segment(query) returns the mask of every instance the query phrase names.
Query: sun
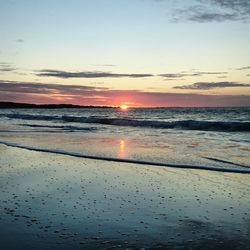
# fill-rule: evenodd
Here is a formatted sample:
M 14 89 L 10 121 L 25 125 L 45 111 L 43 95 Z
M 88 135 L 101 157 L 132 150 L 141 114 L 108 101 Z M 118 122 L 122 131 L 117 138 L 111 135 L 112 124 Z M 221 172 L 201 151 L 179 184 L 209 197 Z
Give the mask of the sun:
M 126 105 L 121 105 L 120 108 L 122 110 L 127 110 L 128 108 L 128 106 Z

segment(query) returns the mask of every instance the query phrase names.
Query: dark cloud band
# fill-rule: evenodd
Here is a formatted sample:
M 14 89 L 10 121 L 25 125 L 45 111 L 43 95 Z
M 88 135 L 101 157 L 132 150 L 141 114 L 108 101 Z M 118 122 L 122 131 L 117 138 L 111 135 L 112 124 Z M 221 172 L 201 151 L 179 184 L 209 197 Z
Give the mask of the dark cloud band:
M 120 78 L 124 77 L 135 78 L 140 78 L 151 77 L 154 75 L 150 74 L 124 74 L 107 72 L 93 71 L 73 72 L 62 71 L 56 70 L 41 70 L 37 75 L 37 76 L 48 77 L 68 78 Z
M 80 94 L 93 93 L 96 91 L 102 90 L 106 90 L 108 88 L 102 87 L 85 86 L 71 85 L 50 84 L 40 83 L 30 82 L 26 82 L 6 81 L 0 80 L 0 91 L 5 92 L 25 93 L 30 94 L 56 94 L 69 95 Z
M 157 75 L 159 76 L 170 79 L 181 79 L 185 77 L 192 77 L 208 75 L 224 75 L 228 73 L 226 72 L 211 72 L 199 71 L 195 71 L 197 72 L 187 73 L 189 72 L 175 73 L 169 73 L 161 74 Z
M 250 87 L 250 84 L 239 83 L 235 82 L 197 82 L 191 85 L 186 85 L 173 87 L 176 89 L 185 89 L 202 90 L 206 90 L 218 88 L 238 87 Z

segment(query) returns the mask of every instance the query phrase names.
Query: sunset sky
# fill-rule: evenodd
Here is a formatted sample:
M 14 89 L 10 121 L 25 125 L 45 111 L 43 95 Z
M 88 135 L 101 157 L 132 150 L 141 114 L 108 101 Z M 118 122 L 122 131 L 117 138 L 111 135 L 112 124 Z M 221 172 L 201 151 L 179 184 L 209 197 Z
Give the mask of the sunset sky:
M 250 106 L 250 0 L 86 0 L 0 0 L 0 101 L 6 101 L 32 103 L 68 103 L 86 105 L 108 105 L 115 106 L 124 104 L 134 106 Z

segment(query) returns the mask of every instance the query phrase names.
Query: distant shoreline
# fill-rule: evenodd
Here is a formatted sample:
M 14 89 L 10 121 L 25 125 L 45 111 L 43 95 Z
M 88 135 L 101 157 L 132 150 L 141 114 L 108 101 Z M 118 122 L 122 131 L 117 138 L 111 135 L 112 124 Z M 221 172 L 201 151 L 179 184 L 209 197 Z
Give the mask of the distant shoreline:
M 6 102 L 0 102 L 0 109 L 7 108 L 23 108 L 40 109 L 54 109 L 71 108 L 116 108 L 118 107 L 104 106 L 95 106 L 91 105 L 85 106 L 69 104 L 34 104 L 24 103 Z
M 112 109 L 116 109 L 120 107 L 118 106 L 103 106 L 89 105 L 85 105 L 65 104 L 35 104 L 27 103 L 7 102 L 0 102 L 0 109 L 17 108 L 23 109 L 27 108 L 34 109 L 55 109 L 74 108 L 90 108 L 97 109 L 95 108 Z M 229 106 L 221 107 L 223 106 L 217 107 L 212 107 L 214 106 L 208 107 L 193 107 L 187 106 L 189 107 L 181 106 L 183 107 L 179 106 L 159 107 L 132 107 L 132 106 L 128 108 L 132 108 L 134 109 L 147 108 L 155 109 L 166 108 L 170 108 L 168 109 L 175 108 L 189 108 L 193 109 L 198 108 L 196 109 L 203 108 L 216 108 L 220 109 L 231 108 L 249 108 L 249 106 Z

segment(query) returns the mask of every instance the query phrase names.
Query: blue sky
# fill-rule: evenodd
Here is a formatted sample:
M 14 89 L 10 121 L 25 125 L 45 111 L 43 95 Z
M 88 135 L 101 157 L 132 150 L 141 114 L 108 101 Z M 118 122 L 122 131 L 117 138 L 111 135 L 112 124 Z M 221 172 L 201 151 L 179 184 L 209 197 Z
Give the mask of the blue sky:
M 32 89 L 37 82 L 40 89 L 40 84 L 52 84 L 84 86 L 90 86 L 99 91 L 98 98 L 103 96 L 103 104 L 112 105 L 112 101 L 107 99 L 101 92 L 100 87 L 112 91 L 136 91 L 133 93 L 159 93 L 174 94 L 185 95 L 190 94 L 212 96 L 207 101 L 208 106 L 214 96 L 229 97 L 228 106 L 232 96 L 239 99 L 238 104 L 250 105 L 245 99 L 250 93 L 249 82 L 250 76 L 250 0 L 207 0 L 194 0 L 190 1 L 168 0 L 76 0 L 69 1 L 58 0 L 0 0 L 0 84 L 0 100 L 14 101 L 21 97 L 19 92 L 14 93 L 9 91 L 13 84 L 33 84 Z M 43 102 L 70 102 L 82 104 L 79 96 L 74 98 L 71 94 L 66 98 L 65 93 L 60 96 L 60 91 L 56 89 L 57 96 Z M 157 105 L 157 100 L 151 101 L 150 97 L 146 100 L 137 103 L 136 97 L 131 101 L 121 101 L 140 106 L 148 102 L 150 106 Z M 27 88 L 26 98 L 28 94 L 31 102 L 42 102 L 42 93 L 30 93 Z M 183 105 L 183 101 L 172 105 Z M 98 103 L 93 99 L 91 104 Z M 120 104 L 118 99 L 114 104 Z M 245 101 L 240 102 L 240 98 Z

